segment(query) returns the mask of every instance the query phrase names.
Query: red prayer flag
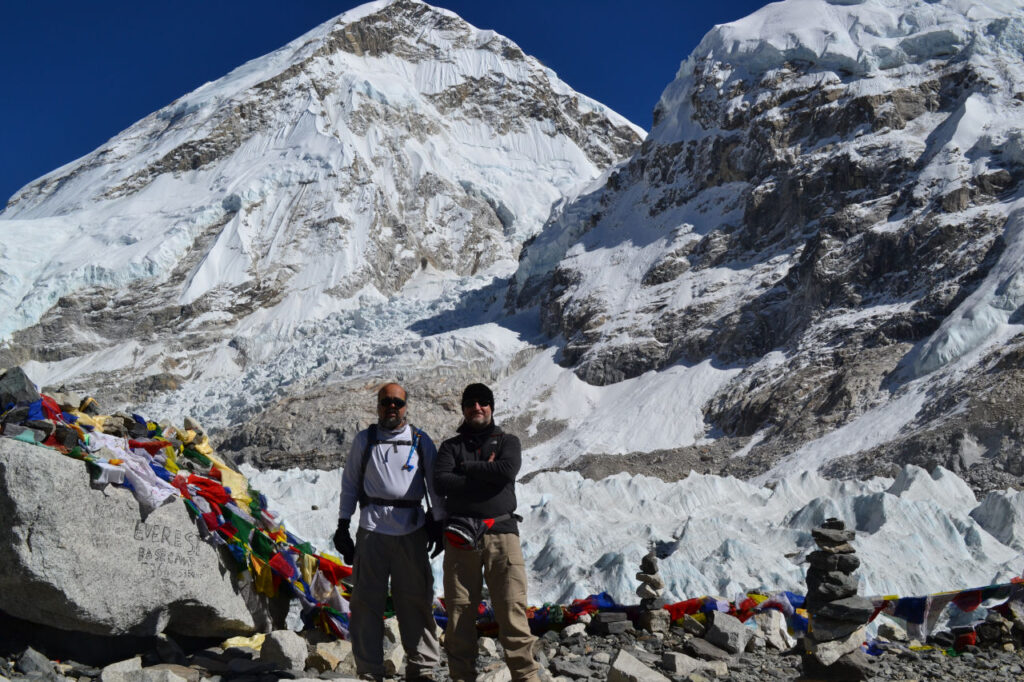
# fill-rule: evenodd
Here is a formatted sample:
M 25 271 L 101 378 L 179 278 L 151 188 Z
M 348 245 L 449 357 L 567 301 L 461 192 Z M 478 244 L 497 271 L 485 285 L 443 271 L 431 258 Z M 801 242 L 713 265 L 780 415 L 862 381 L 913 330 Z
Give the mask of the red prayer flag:
M 954 649 L 959 652 L 963 651 L 968 646 L 973 646 L 977 644 L 977 633 L 973 631 L 958 636 L 954 643 Z
M 221 484 L 202 476 L 191 474 L 188 478 L 188 483 L 198 488 L 197 494 L 205 498 L 212 503 L 223 505 L 231 501 L 231 497 L 227 490 Z
M 982 590 L 969 590 L 958 593 L 953 599 L 953 603 L 960 609 L 965 612 L 971 612 L 975 610 L 981 605 L 982 599 Z
M 352 576 L 352 568 L 334 562 L 323 557 L 318 557 L 318 566 L 320 570 L 324 575 L 332 584 L 337 585 L 344 579 Z
M 47 419 L 55 422 L 59 421 L 64 423 L 63 413 L 59 406 L 53 398 L 45 395 L 41 395 L 42 407 Z
M 273 555 L 268 563 L 277 573 L 289 579 L 293 578 L 295 574 L 295 570 L 293 567 L 279 551 Z
M 699 598 L 695 598 L 671 604 L 665 605 L 664 609 L 669 611 L 672 621 L 676 621 L 682 618 L 686 615 L 691 615 L 698 612 L 701 608 L 703 604 L 703 599 Z
M 169 443 L 165 441 L 145 440 L 139 440 L 129 439 L 128 444 L 131 449 L 140 448 L 145 450 L 149 455 L 153 456 L 165 448 L 168 447 Z

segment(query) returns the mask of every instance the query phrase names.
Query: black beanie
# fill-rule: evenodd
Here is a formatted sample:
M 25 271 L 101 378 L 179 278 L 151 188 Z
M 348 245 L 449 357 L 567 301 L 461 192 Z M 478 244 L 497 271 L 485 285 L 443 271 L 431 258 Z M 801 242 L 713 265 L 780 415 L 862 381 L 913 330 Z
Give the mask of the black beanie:
M 494 408 L 494 397 L 490 388 L 481 383 L 467 385 L 462 394 L 461 403 L 463 407 L 472 402 L 477 402 L 482 405 L 488 405 Z

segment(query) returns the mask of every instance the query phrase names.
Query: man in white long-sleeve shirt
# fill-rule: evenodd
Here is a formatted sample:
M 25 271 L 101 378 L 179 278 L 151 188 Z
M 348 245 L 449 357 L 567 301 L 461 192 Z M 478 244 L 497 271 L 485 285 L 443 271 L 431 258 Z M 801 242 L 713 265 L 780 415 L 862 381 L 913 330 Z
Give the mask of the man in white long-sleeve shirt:
M 381 680 L 385 673 L 383 661 L 383 621 L 389 580 L 406 661 L 406 680 L 432 679 L 439 659 L 439 645 L 432 610 L 434 590 L 428 552 L 438 555 L 443 547 L 441 532 L 442 504 L 433 489 L 433 471 L 437 449 L 427 434 L 410 426 L 406 421 L 407 392 L 397 383 L 388 383 L 378 391 L 378 424 L 356 434 L 343 474 L 338 528 L 333 541 L 345 561 L 353 565 L 350 634 L 359 678 Z M 360 507 L 359 526 L 354 544 L 348 529 L 358 501 Z M 419 503 L 426 495 L 430 511 L 424 512 Z

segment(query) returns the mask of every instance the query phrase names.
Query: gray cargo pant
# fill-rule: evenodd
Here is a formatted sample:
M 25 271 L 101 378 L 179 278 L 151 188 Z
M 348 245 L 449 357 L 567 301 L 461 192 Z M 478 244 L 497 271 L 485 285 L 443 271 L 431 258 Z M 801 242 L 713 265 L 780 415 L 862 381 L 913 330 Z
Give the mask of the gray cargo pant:
M 475 662 L 477 654 L 477 639 L 476 618 L 485 578 L 499 630 L 499 639 L 505 651 L 506 662 L 515 682 L 538 680 L 538 666 L 533 651 L 537 640 L 530 632 L 526 611 L 527 607 L 526 573 L 519 536 L 512 533 L 484 534 L 483 547 L 479 550 L 465 550 L 452 547 L 446 539 L 444 561 L 444 584 L 445 604 L 449 619 L 445 633 L 445 646 L 451 679 L 455 682 L 466 682 L 476 679 Z
M 400 632 L 401 642 L 406 654 L 406 678 L 431 677 L 439 661 L 439 647 L 436 625 L 432 614 L 433 595 L 433 580 L 426 547 L 427 542 L 426 531 L 422 528 L 398 537 L 359 529 L 356 536 L 357 551 L 354 561 L 351 599 L 350 635 L 358 675 L 384 676 L 383 653 L 383 620 L 390 577 L 392 598 Z

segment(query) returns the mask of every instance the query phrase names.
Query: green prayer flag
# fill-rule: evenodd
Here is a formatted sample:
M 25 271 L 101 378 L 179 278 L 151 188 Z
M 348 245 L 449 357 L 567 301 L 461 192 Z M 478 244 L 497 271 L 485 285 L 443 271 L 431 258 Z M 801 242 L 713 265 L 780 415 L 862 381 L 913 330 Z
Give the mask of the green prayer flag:
M 13 439 L 31 444 L 36 444 L 37 442 L 34 431 L 30 429 L 26 429 L 17 435 L 13 437 Z
M 262 530 L 257 530 L 252 533 L 250 544 L 252 553 L 264 561 L 268 561 L 277 551 L 275 544 Z
M 207 468 L 211 467 L 213 463 L 210 459 L 196 450 L 186 445 L 183 450 L 183 454 L 190 459 L 202 465 Z
M 247 545 L 254 529 L 254 524 L 241 515 L 234 512 L 227 508 L 222 510 L 226 519 L 234 526 L 237 531 L 237 537 L 242 543 Z

